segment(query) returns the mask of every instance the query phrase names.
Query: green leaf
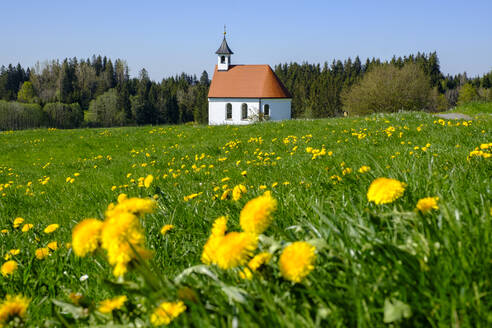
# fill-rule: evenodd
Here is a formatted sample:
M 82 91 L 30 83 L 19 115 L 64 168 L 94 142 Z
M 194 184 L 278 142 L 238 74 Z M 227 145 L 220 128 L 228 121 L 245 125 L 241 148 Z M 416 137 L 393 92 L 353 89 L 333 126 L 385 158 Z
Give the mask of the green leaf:
M 237 302 L 242 303 L 246 303 L 246 297 L 244 297 L 248 294 L 242 289 L 224 284 L 222 284 L 221 287 L 222 291 L 231 299 Z
M 177 276 L 176 276 L 174 280 L 175 284 L 179 284 L 185 277 L 193 273 L 197 273 L 200 274 L 205 275 L 211 278 L 215 281 L 219 280 L 215 274 L 211 271 L 207 265 L 199 265 L 193 266 L 184 270 Z
M 403 318 L 409 318 L 412 314 L 410 306 L 397 299 L 391 299 L 391 301 L 386 297 L 384 307 L 384 320 L 383 318 L 384 323 L 390 323 L 401 320 Z
M 315 246 L 316 250 L 319 251 L 327 247 L 328 246 L 325 240 L 324 239 L 316 238 L 317 239 L 313 239 L 307 240 L 308 243 L 314 246 Z
M 88 315 L 88 310 L 73 304 L 62 301 L 60 301 L 55 299 L 51 301 L 54 303 L 52 304 L 54 304 L 61 308 L 63 313 L 71 314 L 74 319 L 86 318 Z

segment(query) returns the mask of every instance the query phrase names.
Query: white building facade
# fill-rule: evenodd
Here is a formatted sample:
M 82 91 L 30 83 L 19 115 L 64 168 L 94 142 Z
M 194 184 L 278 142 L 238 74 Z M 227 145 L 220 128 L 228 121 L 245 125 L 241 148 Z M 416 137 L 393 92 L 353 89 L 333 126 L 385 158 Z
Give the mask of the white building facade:
M 208 96 L 209 106 L 209 125 L 230 124 L 242 125 L 262 120 L 280 121 L 291 118 L 291 96 L 289 92 L 275 74 L 269 65 L 231 65 L 231 58 L 232 52 L 228 46 L 224 35 L 223 42 L 217 51 L 218 61 L 210 87 Z
M 209 125 L 230 124 L 248 124 L 260 120 L 269 120 L 276 121 L 291 119 L 291 99 L 275 98 L 259 98 L 255 99 L 247 98 L 209 98 Z

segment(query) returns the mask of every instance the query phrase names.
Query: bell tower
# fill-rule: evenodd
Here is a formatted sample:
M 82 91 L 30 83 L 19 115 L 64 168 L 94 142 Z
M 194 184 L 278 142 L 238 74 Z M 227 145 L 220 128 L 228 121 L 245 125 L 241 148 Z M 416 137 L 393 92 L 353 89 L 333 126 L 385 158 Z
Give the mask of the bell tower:
M 218 70 L 221 71 L 226 71 L 228 70 L 230 65 L 231 65 L 231 56 L 233 53 L 231 49 L 229 47 L 226 40 L 226 30 L 224 25 L 224 37 L 222 42 L 219 48 L 216 52 L 218 56 Z

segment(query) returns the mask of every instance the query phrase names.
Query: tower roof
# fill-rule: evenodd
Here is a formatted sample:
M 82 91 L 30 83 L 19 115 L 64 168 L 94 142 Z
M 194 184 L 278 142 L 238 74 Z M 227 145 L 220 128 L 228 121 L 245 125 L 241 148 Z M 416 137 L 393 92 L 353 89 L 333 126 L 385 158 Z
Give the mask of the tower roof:
M 223 54 L 229 55 L 233 54 L 232 50 L 229 47 L 226 41 L 225 35 L 224 34 L 224 38 L 222 42 L 220 47 L 219 48 L 216 52 L 216 54 L 222 55 Z
M 210 87 L 208 97 L 211 98 L 292 98 L 292 96 L 275 74 L 269 65 L 231 65 L 227 71 L 219 71 L 216 65 L 213 78 Z

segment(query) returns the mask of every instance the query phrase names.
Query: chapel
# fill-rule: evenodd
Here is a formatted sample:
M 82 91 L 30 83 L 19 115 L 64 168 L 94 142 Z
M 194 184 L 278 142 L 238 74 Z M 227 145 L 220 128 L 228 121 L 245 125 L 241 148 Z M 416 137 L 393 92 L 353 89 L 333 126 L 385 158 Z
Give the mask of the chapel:
M 208 94 L 209 125 L 228 124 L 247 124 L 261 120 L 285 120 L 291 118 L 291 104 L 292 96 L 276 75 L 269 65 L 233 65 L 231 61 L 232 51 L 226 41 L 226 32 L 219 48 L 216 52 L 218 58 Z

